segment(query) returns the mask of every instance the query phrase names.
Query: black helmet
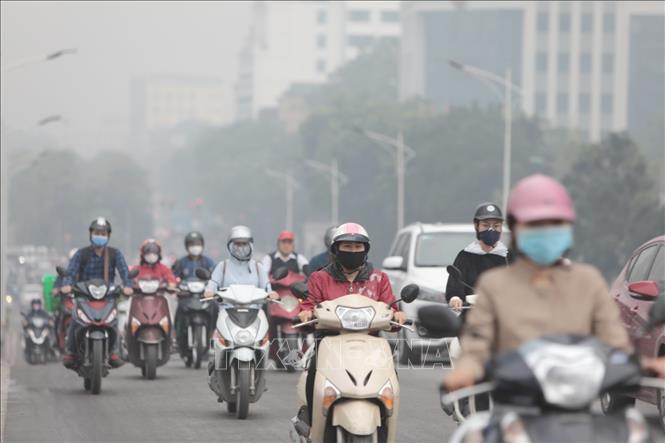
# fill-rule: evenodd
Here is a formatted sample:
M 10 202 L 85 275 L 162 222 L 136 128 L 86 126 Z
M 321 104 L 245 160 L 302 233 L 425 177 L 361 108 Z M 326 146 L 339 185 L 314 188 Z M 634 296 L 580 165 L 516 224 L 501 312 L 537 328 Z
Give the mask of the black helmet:
M 326 231 L 324 237 L 324 244 L 327 250 L 330 249 L 332 242 L 333 237 L 337 228 L 336 226 L 330 226 Z
M 502 213 L 499 207 L 495 203 L 487 202 L 482 204 L 477 207 L 474 216 L 474 222 L 482 220 L 493 219 L 504 220 Z
M 42 305 L 42 300 L 39 298 L 35 298 L 30 301 L 31 308 L 35 309 L 34 308 L 34 306 L 37 305 L 39 305 L 40 309 Z
M 203 244 L 204 246 L 204 239 L 201 233 L 194 231 L 188 233 L 185 237 L 184 244 L 185 242 L 185 248 L 189 247 L 192 243 L 196 242 L 200 242 L 202 246 Z
M 89 227 L 89 232 L 92 232 L 94 230 L 103 230 L 110 234 L 112 230 L 111 225 L 104 217 L 99 217 L 94 220 L 91 223 Z

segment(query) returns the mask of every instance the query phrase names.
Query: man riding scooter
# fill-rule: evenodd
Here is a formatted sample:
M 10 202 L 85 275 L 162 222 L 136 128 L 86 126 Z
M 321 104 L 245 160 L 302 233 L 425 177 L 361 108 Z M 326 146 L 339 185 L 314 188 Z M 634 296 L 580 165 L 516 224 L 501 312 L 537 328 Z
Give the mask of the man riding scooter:
M 302 302 L 299 317 L 302 322 L 307 322 L 311 320 L 315 306 L 323 301 L 332 300 L 350 294 L 359 294 L 390 305 L 395 301 L 388 276 L 383 272 L 375 268 L 367 260 L 370 244 L 369 234 L 361 225 L 354 223 L 345 223 L 337 228 L 332 239 L 330 251 L 335 260 L 320 271 L 312 273 L 308 281 L 308 297 Z M 308 423 L 312 424 L 312 406 L 314 395 L 314 387 L 316 376 L 316 354 L 309 363 L 306 384 L 306 396 L 308 409 L 305 413 Z M 401 325 L 407 320 L 405 313 L 394 309 L 394 320 Z M 323 335 L 318 332 L 316 338 L 317 347 Z M 298 415 L 302 415 L 304 411 L 301 410 Z
M 119 250 L 107 246 L 112 232 L 111 224 L 105 218 L 101 217 L 92 221 L 89 227 L 90 246 L 80 248 L 71 259 L 66 274 L 63 278 L 61 292 L 67 295 L 72 291 L 72 283 L 94 279 L 104 279 L 107 285 L 114 281 L 116 272 L 119 274 L 124 286 L 122 290 L 124 295 L 128 296 L 132 294 L 132 284 L 126 262 L 123 255 Z M 78 347 L 76 340 L 78 329 L 76 322 L 71 322 L 67 332 L 66 352 L 63 358 L 63 364 L 70 369 L 75 369 L 79 364 L 77 352 Z M 124 364 L 119 353 L 119 341 L 114 339 L 108 362 L 111 367 L 118 367 Z M 117 337 L 117 320 L 115 320 L 116 335 Z

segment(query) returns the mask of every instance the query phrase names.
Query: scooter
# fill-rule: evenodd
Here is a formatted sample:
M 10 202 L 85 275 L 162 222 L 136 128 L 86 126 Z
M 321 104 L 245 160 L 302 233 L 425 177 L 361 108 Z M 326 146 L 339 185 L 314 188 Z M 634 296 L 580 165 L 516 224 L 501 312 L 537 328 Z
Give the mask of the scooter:
M 53 355 L 53 351 L 50 340 L 52 320 L 40 315 L 30 315 L 22 314 L 23 318 L 23 326 L 24 338 L 23 343 L 25 360 L 30 364 L 45 364 Z
M 312 410 L 312 423 L 308 422 L 305 390 L 307 373 L 303 373 L 298 384 L 298 395 L 302 406 L 297 416 L 291 419 L 290 439 L 293 443 L 316 442 L 395 442 L 400 390 L 390 345 L 386 339 L 370 333 L 388 330 L 401 326 L 393 320 L 393 312 L 390 306 L 359 294 L 351 294 L 332 300 L 322 302 L 314 310 L 314 319 L 295 326 L 315 325 L 316 329 L 337 334 L 325 336 L 318 345 L 315 358 L 317 363 Z M 400 302 L 411 303 L 418 296 L 419 286 L 411 284 L 402 289 Z M 302 298 L 306 297 L 306 290 L 301 286 L 293 285 L 294 293 Z
M 136 366 L 141 368 L 142 375 L 150 381 L 156 378 L 157 367 L 162 366 L 169 360 L 171 344 L 171 318 L 167 300 L 163 294 L 164 288 L 159 280 L 150 280 L 140 279 L 137 283 L 134 294 L 131 299 L 128 318 L 125 331 L 125 338 L 128 360 Z
M 177 337 L 179 352 L 187 367 L 200 368 L 202 360 L 207 357 L 208 347 L 208 340 L 210 336 L 209 326 L 211 323 L 211 316 L 209 307 L 210 301 L 200 299 L 205 289 L 206 281 L 198 278 L 189 278 L 181 283 L 177 294 L 179 299 L 178 305 L 181 310 L 183 317 L 180 321 L 184 322 L 186 330 L 186 337 Z
M 460 399 L 483 393 L 492 393 L 495 410 L 470 416 L 456 431 L 450 439 L 453 443 L 472 441 L 489 443 L 512 442 L 559 442 L 563 441 L 632 442 L 652 442 L 653 438 L 644 417 L 635 409 L 627 409 L 621 414 L 607 416 L 591 413 L 591 406 L 603 393 L 638 389 L 640 387 L 663 387 L 663 380 L 643 377 L 636 357 L 609 346 L 594 338 L 567 334 L 555 334 L 532 340 L 513 351 L 503 353 L 493 358 L 487 366 L 488 381 L 449 393 L 442 384 L 440 389 L 442 407 Z M 430 306 L 419 309 L 419 322 L 438 336 L 458 336 L 461 325 L 456 316 L 443 306 Z M 663 309 L 660 321 L 665 323 L 665 309 Z
M 268 306 L 270 323 L 270 356 L 276 363 L 279 369 L 286 368 L 288 372 L 293 372 L 297 367 L 298 362 L 297 358 L 306 347 L 305 336 L 298 329 L 293 326 L 298 317 L 300 310 L 300 300 L 293 295 L 290 288 L 293 284 L 305 281 L 305 277 L 301 274 L 289 271 L 285 268 L 280 268 L 275 271 L 271 278 L 271 288 L 280 295 L 280 303 L 272 303 Z

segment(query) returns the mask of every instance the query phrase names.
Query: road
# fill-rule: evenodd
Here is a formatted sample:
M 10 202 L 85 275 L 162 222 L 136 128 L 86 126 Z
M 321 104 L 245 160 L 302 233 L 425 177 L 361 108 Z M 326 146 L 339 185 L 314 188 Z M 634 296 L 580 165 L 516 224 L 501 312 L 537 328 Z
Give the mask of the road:
M 104 379 L 101 396 L 92 396 L 83 389 L 82 379 L 56 363 L 40 366 L 29 366 L 19 356 L 11 370 L 11 378 L 7 401 L 5 442 L 208 442 L 213 441 L 236 442 L 286 442 L 288 438 L 288 420 L 297 410 L 295 391 L 298 375 L 284 372 L 270 372 L 268 376 L 268 390 L 257 404 L 251 405 L 249 419 L 241 421 L 226 413 L 225 405 L 218 403 L 206 384 L 206 370 L 187 369 L 175 354 L 170 363 L 158 370 L 158 378 L 153 381 L 143 380 L 138 369 L 127 364 Z M 398 442 L 438 442 L 447 441 L 455 427 L 451 419 L 444 415 L 439 406 L 436 388 L 444 372 L 440 367 L 434 368 L 399 370 L 402 393 L 398 435 Z M 640 404 L 640 408 L 655 423 L 655 410 L 651 405 Z

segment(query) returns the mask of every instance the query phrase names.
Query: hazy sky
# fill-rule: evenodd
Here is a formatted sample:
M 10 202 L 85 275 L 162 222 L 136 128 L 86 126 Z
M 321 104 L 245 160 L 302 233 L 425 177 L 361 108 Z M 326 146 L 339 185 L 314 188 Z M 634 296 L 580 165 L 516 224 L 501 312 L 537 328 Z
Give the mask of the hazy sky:
M 46 115 L 60 114 L 67 118 L 66 124 L 55 124 L 40 130 L 52 134 L 61 142 L 82 150 L 112 147 L 123 144 L 129 125 L 129 85 L 132 77 L 155 75 L 195 75 L 219 77 L 228 89 L 229 100 L 233 100 L 232 89 L 236 76 L 237 54 L 248 32 L 250 2 L 80 2 L 18 2 L 1 1 L 1 44 L 0 57 L 3 68 L 23 59 L 48 53 L 63 48 L 77 47 L 78 54 L 2 74 L 2 122 L 9 128 L 27 128 Z

